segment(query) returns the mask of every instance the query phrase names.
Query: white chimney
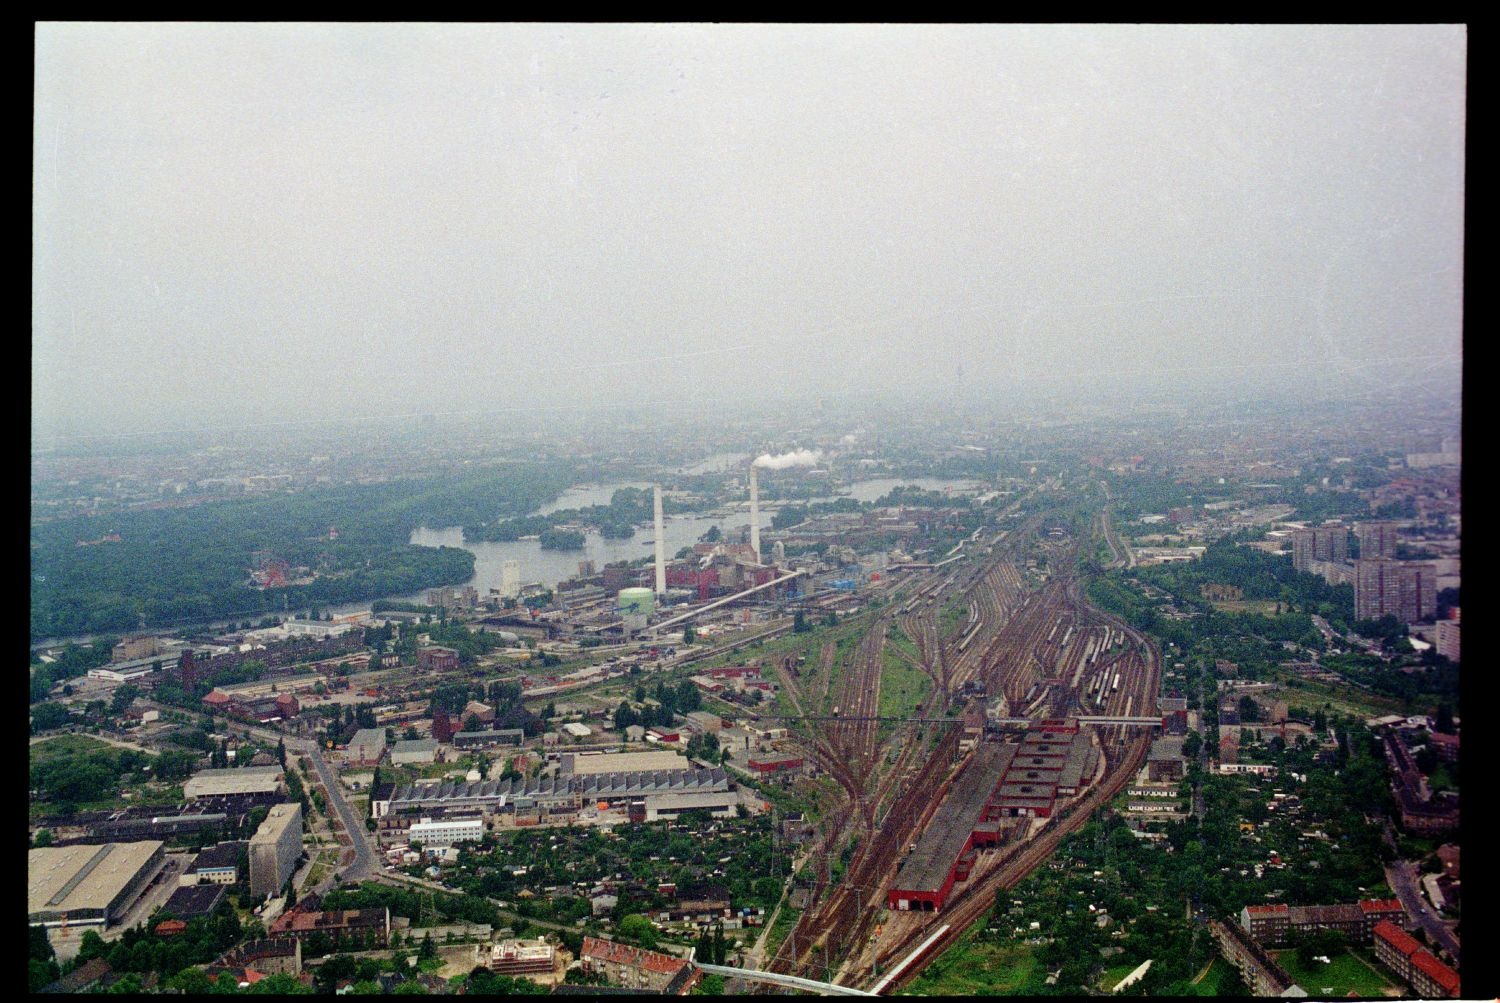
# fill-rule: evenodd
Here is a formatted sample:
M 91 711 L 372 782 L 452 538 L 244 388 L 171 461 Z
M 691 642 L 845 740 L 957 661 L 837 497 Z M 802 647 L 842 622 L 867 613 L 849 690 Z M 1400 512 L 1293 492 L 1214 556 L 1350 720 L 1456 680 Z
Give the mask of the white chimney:
M 752 464 L 749 475 L 750 491 L 750 511 L 751 545 L 755 555 L 756 562 L 760 563 L 760 532 L 758 502 L 758 490 L 757 467 Z
M 654 488 L 655 565 L 655 590 L 658 596 L 664 596 L 666 591 L 665 561 L 664 522 L 662 496 L 660 485 L 656 484 Z

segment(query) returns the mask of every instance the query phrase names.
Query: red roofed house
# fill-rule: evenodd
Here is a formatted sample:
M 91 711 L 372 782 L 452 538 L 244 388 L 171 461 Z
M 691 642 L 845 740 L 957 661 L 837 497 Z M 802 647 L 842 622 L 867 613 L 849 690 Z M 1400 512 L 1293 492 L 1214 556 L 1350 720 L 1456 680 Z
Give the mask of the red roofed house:
M 1387 919 L 1376 924 L 1374 931 L 1376 957 L 1402 979 L 1410 984 L 1415 994 L 1422 997 L 1457 997 L 1460 985 L 1458 975 L 1439 961 L 1410 935 Z
M 1459 995 L 1460 981 L 1457 973 L 1424 949 L 1413 955 L 1411 961 L 1412 973 L 1409 981 L 1414 992 L 1419 996 L 1425 998 L 1454 998 Z
M 695 965 L 684 959 L 628 945 L 586 936 L 583 942 L 580 958 L 584 972 L 602 975 L 613 983 L 627 988 L 646 989 L 673 995 L 687 995 L 702 977 Z
M 1361 900 L 1358 904 L 1363 915 L 1364 922 L 1363 941 L 1368 942 L 1372 939 L 1375 926 L 1386 920 L 1398 925 L 1406 921 L 1406 912 L 1398 899 L 1389 899 L 1385 900 Z
M 154 933 L 159 937 L 170 937 L 182 934 L 187 930 L 187 923 L 179 919 L 169 919 L 158 923 L 154 929 Z
M 1290 920 L 1290 907 L 1283 903 L 1263 905 L 1252 905 L 1242 908 L 1240 916 L 1240 926 L 1254 939 L 1262 942 L 1279 943 L 1286 935 Z

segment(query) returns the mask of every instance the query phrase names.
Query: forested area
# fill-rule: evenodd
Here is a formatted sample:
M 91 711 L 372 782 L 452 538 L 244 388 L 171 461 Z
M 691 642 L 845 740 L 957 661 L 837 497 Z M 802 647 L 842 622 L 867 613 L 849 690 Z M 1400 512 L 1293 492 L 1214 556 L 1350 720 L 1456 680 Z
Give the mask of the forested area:
M 184 508 L 124 511 L 96 519 L 81 517 L 31 526 L 31 632 L 33 639 L 105 631 L 126 631 L 222 617 L 237 617 L 377 598 L 466 580 L 473 575 L 473 555 L 459 549 L 409 546 L 410 533 L 416 528 L 472 524 L 532 512 L 573 483 L 575 472 L 569 467 L 516 464 L 470 474 L 458 480 L 435 478 L 325 487 L 267 497 L 213 502 Z M 315 578 L 310 583 L 260 590 L 251 583 L 252 558 L 263 551 L 293 567 L 307 567 Z M 103 530 L 120 535 L 120 542 L 78 547 L 78 540 L 98 538 Z

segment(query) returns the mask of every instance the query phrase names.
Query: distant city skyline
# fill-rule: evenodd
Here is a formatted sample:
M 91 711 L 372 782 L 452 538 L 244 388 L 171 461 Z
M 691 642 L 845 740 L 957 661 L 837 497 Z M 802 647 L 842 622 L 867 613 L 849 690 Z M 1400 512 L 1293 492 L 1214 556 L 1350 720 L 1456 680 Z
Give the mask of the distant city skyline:
M 1467 31 L 1463 26 L 460 25 L 39 23 L 35 35 L 32 442 L 448 414 L 501 415 L 579 408 L 688 410 L 702 400 L 1047 400 L 1100 395 L 1121 408 L 1170 393 L 1323 393 L 1362 399 L 1398 387 L 1456 396 L 1460 376 Z

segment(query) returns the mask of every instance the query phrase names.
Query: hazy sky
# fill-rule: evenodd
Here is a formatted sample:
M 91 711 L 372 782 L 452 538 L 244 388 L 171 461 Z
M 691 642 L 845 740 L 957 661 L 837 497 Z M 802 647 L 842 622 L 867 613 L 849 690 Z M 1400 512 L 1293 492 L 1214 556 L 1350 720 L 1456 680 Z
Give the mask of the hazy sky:
M 38 433 L 100 434 L 422 412 L 498 412 L 568 403 L 733 406 L 756 395 L 877 394 L 929 386 L 940 397 L 962 365 L 964 392 L 1001 397 L 1027 387 L 1060 394 L 1113 377 L 1164 384 L 1325 374 L 1334 392 L 1380 388 L 1392 374 L 1456 385 L 1460 363 L 1466 34 L 1462 27 L 1380 27 L 40 24 L 36 31 L 32 412 Z

